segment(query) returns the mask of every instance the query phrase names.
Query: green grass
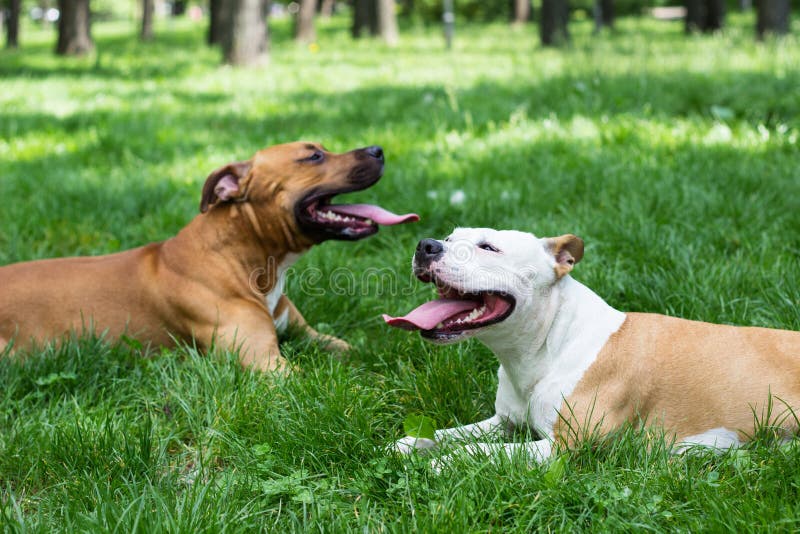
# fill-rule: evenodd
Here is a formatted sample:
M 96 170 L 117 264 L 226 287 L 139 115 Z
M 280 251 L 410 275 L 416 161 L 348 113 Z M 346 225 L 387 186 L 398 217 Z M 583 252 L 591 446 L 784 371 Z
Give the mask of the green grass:
M 170 237 L 197 213 L 201 185 L 208 171 L 270 144 L 302 138 L 322 141 L 337 152 L 377 142 L 387 149 L 387 174 L 377 187 L 353 197 L 423 216 L 419 224 L 385 229 L 374 238 L 353 244 L 326 242 L 299 261 L 287 291 L 311 322 L 356 346 L 349 362 L 338 362 L 301 337 L 289 336 L 282 347 L 299 371 L 279 381 L 241 371 L 232 355 L 201 356 L 189 347 L 142 358 L 132 346 L 107 344 L 89 337 L 23 360 L 0 359 L 0 526 L 14 530 L 220 531 L 495 531 L 576 530 L 788 531 L 800 527 L 800 447 L 776 447 L 763 439 L 742 453 L 676 458 L 646 436 L 628 431 L 611 443 L 570 452 L 559 468 L 528 466 L 522 458 L 495 466 L 474 458 L 437 477 L 423 460 L 390 458 L 381 449 L 400 436 L 405 415 L 423 412 L 443 427 L 482 419 L 493 412 L 496 361 L 479 343 L 437 348 L 382 324 L 380 312 L 401 313 L 424 300 L 429 291 L 410 277 L 408 260 L 419 237 L 444 237 L 456 224 L 514 228 L 546 235 L 573 232 L 585 238 L 588 251 L 574 275 L 619 309 L 665 313 L 715 322 L 800 329 L 800 42 L 796 37 L 756 44 L 751 15 L 734 15 L 723 35 L 684 38 L 679 24 L 626 18 L 615 34 L 592 37 L 589 22 L 574 24 L 575 42 L 566 50 L 541 50 L 533 28 L 515 32 L 502 25 L 459 28 L 454 52 L 444 51 L 439 29 L 409 28 L 396 51 L 374 42 L 350 42 L 343 19 L 321 27 L 317 54 L 290 42 L 286 23 L 275 24 L 270 66 L 256 72 L 220 67 L 218 53 L 203 46 L 203 27 L 182 23 L 160 26 L 152 44 L 137 44 L 134 27 L 121 22 L 96 26 L 98 55 L 78 60 L 53 57 L 53 34 L 27 27 L 20 52 L 0 52 L 0 264 L 54 256 L 107 253 Z M 357 277 L 349 295 L 336 295 L 335 276 L 343 266 L 357 274 L 376 267 L 397 271 L 394 293 Z M 311 267 L 323 272 L 310 294 L 301 274 Z M 458 189 L 466 195 L 462 205 L 448 202 Z

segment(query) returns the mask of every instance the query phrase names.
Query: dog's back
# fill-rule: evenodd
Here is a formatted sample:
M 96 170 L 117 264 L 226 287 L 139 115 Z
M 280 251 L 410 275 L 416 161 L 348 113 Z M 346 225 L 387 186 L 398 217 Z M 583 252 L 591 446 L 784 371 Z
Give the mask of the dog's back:
M 98 333 L 106 332 L 115 338 L 127 331 L 153 330 L 153 324 L 131 323 L 135 318 L 148 317 L 147 310 L 152 316 L 152 308 L 140 309 L 143 301 L 147 301 L 146 295 L 130 294 L 133 288 L 142 288 L 141 284 L 134 283 L 142 274 L 140 270 L 154 268 L 158 244 L 154 244 L 106 256 L 60 258 L 18 263 L 0 267 L 0 351 L 13 339 L 15 348 L 30 347 L 31 342 L 40 343 L 50 339 L 56 339 L 71 331 L 80 332 L 90 328 Z
M 601 405 L 607 409 L 592 414 L 586 428 L 599 424 L 601 429 L 613 429 L 644 414 L 651 423 L 657 423 L 680 438 L 721 427 L 746 433 L 754 429 L 756 420 L 762 423 L 776 424 L 788 430 L 797 430 L 797 422 L 789 410 L 800 408 L 800 332 L 764 328 L 721 325 L 646 313 L 629 313 L 622 326 L 609 340 L 566 401 L 575 417 L 591 413 L 592 406 Z

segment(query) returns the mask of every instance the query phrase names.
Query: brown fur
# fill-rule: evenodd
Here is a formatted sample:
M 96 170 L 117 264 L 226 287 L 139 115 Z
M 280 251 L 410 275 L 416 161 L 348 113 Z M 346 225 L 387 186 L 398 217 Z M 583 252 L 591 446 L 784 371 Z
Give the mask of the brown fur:
M 316 242 L 299 228 L 294 213 L 295 204 L 310 191 L 322 187 L 338 188 L 348 186 L 351 172 L 364 162 L 359 150 L 337 155 L 325 152 L 324 164 L 314 165 L 302 161 L 312 150 L 324 150 L 317 144 L 293 143 L 260 150 L 251 160 L 228 165 L 210 174 L 203 192 L 200 214 L 170 240 L 111 255 L 42 260 L 0 267 L 0 352 L 12 338 L 15 348 L 26 348 L 60 338 L 70 331 L 90 327 L 115 339 L 124 333 L 155 345 L 172 346 L 173 338 L 196 341 L 204 349 L 215 343 L 225 348 L 240 348 L 242 365 L 268 371 L 283 366 L 273 320 L 265 304 L 263 293 L 253 289 L 252 273 L 261 273 L 257 287 L 266 293 L 276 285 L 275 267 L 289 253 L 301 253 Z M 215 185 L 227 173 L 240 184 L 236 197 L 222 203 L 214 192 Z M 290 310 L 290 320 L 303 326 L 309 334 L 317 336 L 285 295 L 280 305 Z M 321 336 L 332 348 L 347 348 L 343 340 Z
M 753 433 L 755 418 L 764 423 L 777 424 L 791 432 L 797 431 L 797 422 L 786 407 L 800 408 L 800 332 L 762 328 L 719 325 L 653 314 L 629 313 L 621 328 L 611 337 L 560 410 L 562 419 L 556 423 L 555 434 L 560 441 L 571 444 L 586 432 L 597 431 L 601 436 L 624 425 L 643 420 L 663 427 L 668 434 L 680 439 L 720 427 L 735 431 L 744 440 Z M 774 408 L 767 422 L 767 404 L 771 394 Z

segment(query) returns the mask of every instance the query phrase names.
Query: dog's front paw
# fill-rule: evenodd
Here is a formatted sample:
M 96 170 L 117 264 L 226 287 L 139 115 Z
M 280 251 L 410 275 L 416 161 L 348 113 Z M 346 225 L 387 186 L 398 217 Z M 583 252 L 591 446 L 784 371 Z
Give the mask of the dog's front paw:
M 420 438 L 409 436 L 407 436 L 398 440 L 392 445 L 391 450 L 393 452 L 407 455 L 415 452 L 422 453 L 426 453 L 430 452 L 437 447 L 437 442 L 427 438 Z
M 327 350 L 340 353 L 345 353 L 351 350 L 351 345 L 342 339 L 328 335 L 321 334 L 317 337 L 317 341 Z

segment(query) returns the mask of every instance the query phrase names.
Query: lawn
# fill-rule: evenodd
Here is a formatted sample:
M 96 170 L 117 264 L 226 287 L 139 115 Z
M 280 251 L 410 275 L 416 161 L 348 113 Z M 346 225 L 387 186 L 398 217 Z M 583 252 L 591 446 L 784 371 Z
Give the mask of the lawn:
M 407 27 L 399 49 L 349 40 L 344 19 L 321 26 L 317 51 L 292 44 L 285 21 L 273 24 L 271 63 L 261 71 L 219 67 L 219 53 L 203 46 L 204 27 L 187 22 L 161 25 L 152 44 L 137 44 L 132 23 L 97 24 L 98 54 L 79 60 L 52 57 L 53 33 L 25 27 L 21 51 L 0 53 L 0 264 L 56 256 L 108 253 L 171 237 L 197 213 L 201 186 L 208 171 L 270 144 L 299 139 L 319 140 L 335 152 L 380 143 L 388 153 L 385 177 L 371 190 L 349 197 L 421 214 L 418 224 L 383 229 L 376 237 L 355 243 L 328 242 L 301 258 L 288 282 L 288 293 L 312 324 L 355 345 L 348 361 L 338 361 L 298 335 L 288 336 L 281 349 L 299 370 L 283 380 L 243 372 L 231 354 L 200 355 L 190 347 L 141 356 L 134 341 L 114 345 L 90 336 L 24 359 L 0 359 L 0 524 L 4 530 L 233 531 L 484 531 L 579 530 L 784 531 L 800 529 L 800 446 L 776 446 L 765 438 L 737 453 L 671 457 L 658 439 L 632 430 L 607 443 L 569 451 L 555 464 L 531 467 L 522 459 L 496 464 L 472 458 L 437 476 L 423 459 L 385 455 L 408 414 L 425 414 L 442 427 L 484 419 L 493 412 L 497 362 L 478 342 L 440 348 L 382 324 L 380 313 L 403 314 L 430 295 L 409 273 L 410 255 L 421 237 L 445 237 L 456 225 L 513 228 L 548 236 L 572 232 L 586 239 L 586 255 L 573 274 L 620 310 L 656 312 L 715 322 L 800 329 L 800 30 L 795 22 L 794 37 L 758 44 L 753 41 L 753 15 L 734 14 L 722 35 L 684 37 L 680 24 L 623 18 L 616 33 L 592 37 L 590 22 L 573 23 L 574 43 L 565 50 L 540 49 L 534 28 L 513 31 L 501 24 L 458 28 L 455 50 L 445 51 L 439 28 Z M 392 275 L 380 279 L 363 275 L 378 268 Z

